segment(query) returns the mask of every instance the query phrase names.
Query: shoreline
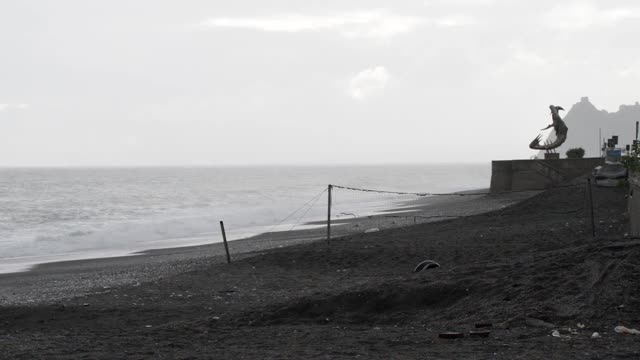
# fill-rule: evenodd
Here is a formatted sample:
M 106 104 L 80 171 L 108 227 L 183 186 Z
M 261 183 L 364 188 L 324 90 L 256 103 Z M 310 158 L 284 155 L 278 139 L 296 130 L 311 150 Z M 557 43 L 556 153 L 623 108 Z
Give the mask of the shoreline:
M 424 215 L 427 208 L 435 206 L 443 206 L 454 215 L 441 217 L 440 219 L 455 218 L 460 216 L 461 209 L 453 209 L 455 203 L 464 202 L 463 197 L 456 195 L 446 195 L 442 196 L 429 196 L 413 200 L 401 201 L 391 208 L 375 211 L 371 215 L 357 216 L 339 219 L 339 215 L 333 215 L 332 224 L 337 227 L 344 225 L 356 225 L 356 227 L 367 227 L 388 228 L 414 225 L 424 221 L 424 217 L 430 217 L 438 221 L 437 216 L 431 211 L 428 215 Z M 140 250 L 100 250 L 62 254 L 25 256 L 2 259 L 0 263 L 0 275 L 20 273 L 33 271 L 44 265 L 58 263 L 66 263 L 78 261 L 91 261 L 103 259 L 143 256 L 149 253 L 173 249 L 183 249 L 188 253 L 190 248 L 198 248 L 212 246 L 221 246 L 223 241 L 163 247 L 152 247 Z M 239 239 L 229 240 L 229 244 L 246 241 L 259 241 L 265 239 L 272 241 L 280 241 L 279 237 L 290 239 L 293 235 L 285 235 L 290 232 L 294 233 L 298 236 L 304 236 L 303 242 L 319 239 L 325 231 L 320 229 L 326 227 L 326 220 L 313 220 L 301 224 L 297 227 L 309 226 L 311 228 L 290 230 L 265 232 Z M 478 192 L 483 192 L 477 197 L 486 196 L 487 188 L 481 188 L 456 192 L 453 194 L 464 194 L 468 196 Z M 298 234 L 307 230 L 318 234 L 311 239 L 308 234 Z M 335 236 L 343 236 L 349 233 L 339 229 Z M 381 221 L 383 217 L 388 218 L 405 219 L 399 220 Z M 357 233 L 359 229 L 352 229 L 351 232 Z M 171 240 L 163 240 L 159 242 L 168 242 Z M 397 214 L 407 214 L 405 217 Z M 493 208 L 485 210 L 490 212 Z M 291 241 L 283 241 L 287 244 Z M 472 212 L 477 213 L 478 209 Z M 415 218 L 412 223 L 411 218 Z
M 0 305 L 17 304 L 34 304 L 59 301 L 71 297 L 91 293 L 99 289 L 107 289 L 115 286 L 130 285 L 153 280 L 203 268 L 209 265 L 226 262 L 223 242 L 208 244 L 152 249 L 117 256 L 49 262 L 37 264 L 25 271 L 0 274 Z M 370 216 L 332 220 L 332 239 L 358 235 L 369 229 L 383 230 L 410 226 L 490 212 L 515 204 L 539 192 L 528 193 L 468 196 L 453 195 L 429 197 L 412 200 Z M 316 228 L 263 233 L 249 238 L 228 241 L 232 262 L 271 250 L 326 239 L 326 226 Z M 325 225 L 325 220 L 303 224 L 308 225 Z M 446 213 L 449 217 L 438 217 Z M 479 189 L 467 192 L 483 191 Z

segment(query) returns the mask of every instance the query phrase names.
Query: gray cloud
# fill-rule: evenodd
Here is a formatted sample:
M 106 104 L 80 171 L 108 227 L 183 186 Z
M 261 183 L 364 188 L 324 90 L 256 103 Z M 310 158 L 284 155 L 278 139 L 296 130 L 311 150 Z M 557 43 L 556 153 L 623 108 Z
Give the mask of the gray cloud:
M 595 27 L 613 25 L 623 21 L 629 20 L 640 19 L 640 7 L 630 6 L 606 7 L 602 7 L 595 1 L 573 1 L 571 2 L 561 3 L 555 4 L 551 10 L 544 16 L 544 21 L 548 27 L 563 30 L 583 30 Z
M 0 103 L 0 112 L 4 111 L 13 110 L 23 110 L 28 108 L 29 106 L 28 104 L 22 103 L 13 104 L 9 103 Z

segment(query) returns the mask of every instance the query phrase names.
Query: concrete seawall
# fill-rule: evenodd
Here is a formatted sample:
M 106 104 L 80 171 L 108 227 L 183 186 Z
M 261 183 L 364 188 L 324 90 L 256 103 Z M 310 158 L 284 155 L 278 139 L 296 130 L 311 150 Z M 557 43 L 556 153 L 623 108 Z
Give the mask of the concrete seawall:
M 595 158 L 540 160 L 542 159 L 528 160 L 514 160 L 492 161 L 491 192 L 515 191 L 547 188 L 555 186 L 569 180 L 586 174 L 590 174 L 595 167 L 604 164 L 604 158 Z

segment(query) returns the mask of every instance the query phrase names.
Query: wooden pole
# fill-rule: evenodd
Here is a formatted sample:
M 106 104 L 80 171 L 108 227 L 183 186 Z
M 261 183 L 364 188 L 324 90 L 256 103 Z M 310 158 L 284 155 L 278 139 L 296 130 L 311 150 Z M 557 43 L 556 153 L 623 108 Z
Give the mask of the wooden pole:
M 589 199 L 590 215 L 591 227 L 592 233 L 592 237 L 596 238 L 595 237 L 595 227 L 594 214 L 593 199 L 591 182 L 591 178 L 587 178 L 587 183 Z
M 331 235 L 331 217 L 332 197 L 332 187 L 333 187 L 330 183 L 328 186 L 328 202 L 327 223 L 327 243 L 330 243 Z
M 223 221 L 220 221 L 220 225 L 223 238 L 224 245 L 226 254 L 227 263 L 229 264 L 231 261 L 226 235 Z

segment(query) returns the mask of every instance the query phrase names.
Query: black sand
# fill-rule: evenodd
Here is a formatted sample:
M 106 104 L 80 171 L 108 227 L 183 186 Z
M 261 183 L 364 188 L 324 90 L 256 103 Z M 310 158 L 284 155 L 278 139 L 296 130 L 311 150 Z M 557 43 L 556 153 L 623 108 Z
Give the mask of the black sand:
M 317 241 L 239 255 L 231 265 L 224 264 L 221 251 L 211 257 L 214 247 L 160 250 L 144 256 L 46 265 L 29 272 L 0 277 L 4 305 L 0 309 L 0 354 L 6 358 L 218 358 L 222 359 L 305 358 L 402 358 L 457 359 L 640 358 L 640 337 L 614 333 L 614 326 L 640 327 L 640 278 L 640 241 L 626 236 L 624 189 L 594 189 L 597 237 L 591 239 L 583 187 L 549 190 L 511 207 L 452 220 L 388 229 L 373 233 L 346 236 L 331 242 Z M 488 338 L 467 336 L 477 322 L 493 323 Z M 437 260 L 443 267 L 413 274 L 414 265 L 425 259 Z M 438 339 L 439 332 L 458 331 L 467 334 L 462 340 Z M 300 241 L 299 234 L 281 244 Z M 254 246 L 256 242 L 247 241 L 248 250 Z M 590 338 L 597 330 L 602 338 Z M 557 329 L 562 337 L 550 336 Z

